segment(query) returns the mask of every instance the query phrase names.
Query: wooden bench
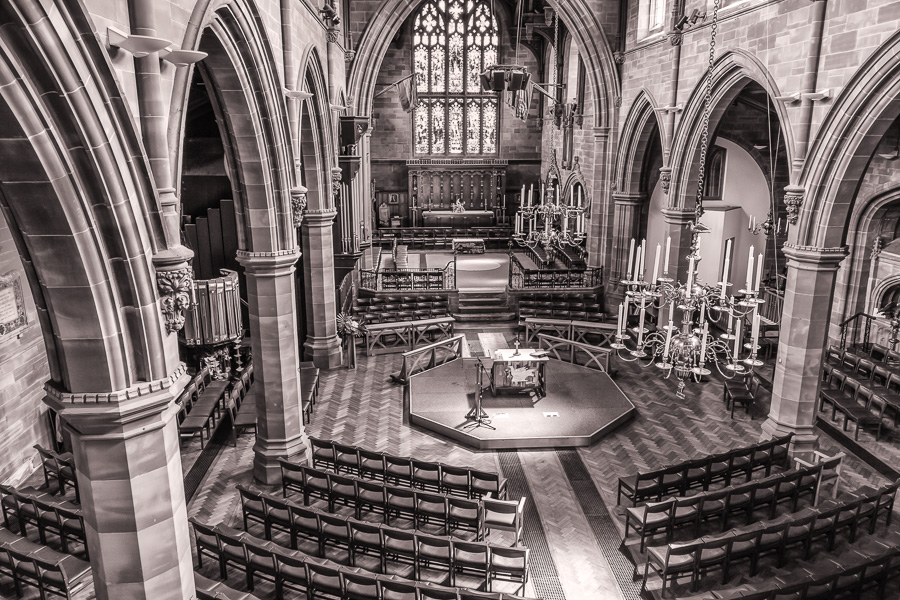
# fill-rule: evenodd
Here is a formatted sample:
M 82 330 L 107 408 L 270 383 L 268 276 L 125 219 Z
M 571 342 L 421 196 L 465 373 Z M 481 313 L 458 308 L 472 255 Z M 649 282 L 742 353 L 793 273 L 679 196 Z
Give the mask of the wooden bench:
M 199 434 L 201 439 L 201 449 L 211 437 L 225 408 L 224 400 L 229 381 L 211 380 L 184 419 L 179 425 L 179 433 L 182 444 L 185 440 L 190 440 Z M 207 435 L 204 441 L 204 431 Z

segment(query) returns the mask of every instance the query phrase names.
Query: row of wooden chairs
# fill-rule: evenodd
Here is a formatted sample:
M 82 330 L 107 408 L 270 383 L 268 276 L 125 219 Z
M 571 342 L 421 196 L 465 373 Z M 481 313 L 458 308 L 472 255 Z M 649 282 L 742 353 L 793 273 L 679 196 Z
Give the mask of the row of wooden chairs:
M 182 443 L 190 440 L 199 435 L 202 449 L 226 414 L 228 396 L 230 388 L 230 382 L 223 380 L 210 380 L 203 386 L 199 385 L 198 380 L 202 381 L 206 378 L 199 374 L 179 397 L 179 406 L 178 423 L 180 439 Z M 189 390 L 196 385 L 196 394 Z
M 743 474 L 748 482 L 751 478 L 754 471 L 764 471 L 768 477 L 772 467 L 785 465 L 788 455 L 788 449 L 793 433 L 785 436 L 764 441 L 752 445 L 682 462 L 677 464 L 619 479 L 617 503 L 621 504 L 623 495 L 630 500 L 633 506 L 650 499 L 660 500 L 664 497 L 675 493 L 683 495 L 689 490 L 699 488 L 707 491 L 711 484 L 722 481 L 729 486 L 732 478 Z
M 35 444 L 34 448 L 38 451 L 41 461 L 46 487 L 50 490 L 55 489 L 50 486 L 51 480 L 55 483 L 58 494 L 65 494 L 67 486 L 71 486 L 75 493 L 75 503 L 80 501 L 74 457 L 71 453 L 57 453 L 51 450 L 43 448 L 40 444 Z
M 304 505 L 309 505 L 311 497 L 327 501 L 329 512 L 334 512 L 336 503 L 353 508 L 357 519 L 361 517 L 363 511 L 381 514 L 385 524 L 390 525 L 393 516 L 411 519 L 417 528 L 424 523 L 439 524 L 445 533 L 455 528 L 472 530 L 484 537 L 493 529 L 514 532 L 514 545 L 520 545 L 524 531 L 524 514 L 525 498 L 515 501 L 497 499 L 487 496 L 477 500 L 446 495 L 436 492 L 428 492 L 324 471 L 278 459 L 282 466 L 283 490 L 285 498 L 289 490 L 302 493 Z
M 297 549 L 299 536 L 315 543 L 318 549 L 317 556 L 326 557 L 326 548 L 330 545 L 347 552 L 350 565 L 356 567 L 358 554 L 373 555 L 379 558 L 381 573 L 388 573 L 388 562 L 412 565 L 415 580 L 420 579 L 420 567 L 441 571 L 451 586 L 455 586 L 455 567 L 457 558 L 462 556 L 472 571 L 476 556 L 485 559 L 483 576 L 487 577 L 492 564 L 504 565 L 511 577 L 517 575 L 516 581 L 524 587 L 527 577 L 530 551 L 526 548 L 511 548 L 463 540 L 394 528 L 383 524 L 376 524 L 328 513 L 287 501 L 270 494 L 256 492 L 238 485 L 242 501 L 242 510 L 245 530 L 252 521 L 263 526 L 266 539 L 271 540 L 273 528 L 291 536 L 291 548 Z
M 210 579 L 195 571 L 194 576 L 195 588 L 198 600 L 261 600 L 250 592 L 244 592 L 234 589 L 222 582 Z
M 13 522 L 17 525 L 18 531 L 22 536 L 27 536 L 27 527 L 32 524 L 37 530 L 41 544 L 47 544 L 47 532 L 59 537 L 63 552 L 70 553 L 70 541 L 82 545 L 85 558 L 88 552 L 82 508 L 73 503 L 55 498 L 50 494 L 30 488 L 17 489 L 6 485 L 0 485 L 0 499 L 5 527 L 11 530 Z
M 842 428 L 845 432 L 851 422 L 856 423 L 854 439 L 858 440 L 860 428 L 870 427 L 874 428 L 876 441 L 880 439 L 885 415 L 888 405 L 885 395 L 877 392 L 874 386 L 867 385 L 842 371 L 829 368 L 826 364 L 823 383 L 820 389 L 818 411 L 824 411 L 826 403 L 832 407 L 831 420 L 836 420 L 838 412 L 844 416 Z M 900 403 L 895 407 L 900 411 Z
M 691 527 L 695 538 L 699 533 L 701 524 L 712 519 L 720 519 L 723 531 L 728 529 L 731 521 L 735 516 L 743 516 L 748 524 L 752 522 L 755 512 L 762 510 L 769 519 L 775 518 L 779 504 L 788 503 L 795 512 L 801 499 L 807 497 L 811 502 L 815 499 L 824 468 L 834 468 L 833 464 L 820 463 L 812 466 L 780 473 L 764 479 L 742 483 L 717 490 L 701 492 L 691 496 L 685 496 L 626 509 L 626 523 L 625 534 L 626 540 L 630 526 L 640 535 L 642 552 L 646 537 L 660 531 L 665 531 L 668 540 L 674 530 L 683 527 Z
M 416 600 L 459 600 L 521 598 L 508 594 L 483 595 L 473 591 L 425 582 L 418 582 L 393 575 L 377 574 L 339 564 L 329 559 L 309 556 L 301 552 L 281 547 L 274 543 L 223 525 L 209 526 L 192 517 L 199 565 L 202 569 L 203 556 L 218 562 L 221 580 L 227 578 L 229 564 L 245 573 L 248 588 L 252 591 L 257 578 L 274 583 L 276 599 L 282 600 L 285 590 L 304 593 L 310 598 L 352 598 L 360 600 L 385 600 L 389 598 Z M 491 588 L 491 581 L 508 578 L 505 565 L 497 564 L 493 571 L 482 569 L 480 557 L 473 557 L 470 563 L 468 554 L 460 553 L 454 565 L 454 572 L 477 576 L 484 572 L 485 587 Z
M 500 475 L 490 472 L 379 452 L 337 442 L 309 437 L 313 466 L 325 468 L 339 473 L 347 473 L 363 478 L 369 478 L 396 484 L 476 499 L 488 494 L 501 499 L 507 498 L 507 482 Z
M 90 564 L 72 555 L 58 552 L 45 545 L 35 543 L 4 528 L 0 528 L 0 574 L 12 578 L 17 596 L 21 596 L 23 584 L 38 588 L 41 599 L 45 600 L 48 594 L 58 595 L 70 600 L 72 596 L 92 581 Z
M 894 426 L 900 425 L 900 361 L 900 355 L 876 344 L 870 350 L 871 354 L 862 355 L 847 349 L 831 346 L 827 352 L 822 373 L 823 382 L 827 382 L 835 372 L 841 372 L 849 379 L 855 379 L 863 386 L 870 389 L 884 400 L 886 411 L 894 412 Z M 882 347 L 883 351 L 877 350 Z
M 805 560 L 809 560 L 812 544 L 818 539 L 826 539 L 829 552 L 833 547 L 838 530 L 849 529 L 851 544 L 864 524 L 868 526 L 868 533 L 874 533 L 879 515 L 886 514 L 886 526 L 888 526 L 899 481 L 875 490 L 861 490 L 861 495 L 844 503 L 830 501 L 817 508 L 811 508 L 764 522 L 757 522 L 716 535 L 706 536 L 689 541 L 648 547 L 643 584 L 645 586 L 650 568 L 663 579 L 663 595 L 668 579 L 675 581 L 681 575 L 690 574 L 693 589 L 704 574 L 711 571 L 722 570 L 722 584 L 728 581 L 730 568 L 740 561 L 749 560 L 751 577 L 756 573 L 760 556 L 773 552 L 777 557 L 777 567 L 783 567 L 787 549 L 796 545 L 803 546 Z
M 869 537 L 859 544 L 849 546 L 836 556 L 822 555 L 813 564 L 805 564 L 802 569 L 797 569 L 786 575 L 759 577 L 738 586 L 722 590 L 716 590 L 681 598 L 685 600 L 786 600 L 791 599 L 814 600 L 832 600 L 836 598 L 862 598 L 867 591 L 875 592 L 872 597 L 883 598 L 896 597 L 897 592 L 891 593 L 889 586 L 892 581 L 900 578 L 900 534 L 894 532 L 883 538 Z
M 759 373 L 752 372 L 724 382 L 723 389 L 723 400 L 726 406 L 726 410 L 730 408 L 731 414 L 731 418 L 734 418 L 734 413 L 738 404 L 744 407 L 746 413 L 750 415 L 750 409 L 755 403 L 764 399 L 768 392 L 763 385 Z

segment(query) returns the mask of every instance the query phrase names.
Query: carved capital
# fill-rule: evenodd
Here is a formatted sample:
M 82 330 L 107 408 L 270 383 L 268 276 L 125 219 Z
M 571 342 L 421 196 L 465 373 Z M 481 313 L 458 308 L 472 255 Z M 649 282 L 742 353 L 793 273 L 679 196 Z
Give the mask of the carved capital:
M 291 205 L 293 226 L 297 228 L 301 226 L 303 214 L 307 206 L 307 188 L 301 185 L 291 190 Z
M 787 219 L 790 224 L 797 224 L 799 216 L 800 209 L 803 203 L 805 192 L 804 188 L 797 186 L 786 186 L 785 190 L 784 203 L 786 207 L 787 215 Z
M 335 167 L 331 169 L 332 182 L 332 194 L 334 199 L 334 203 L 337 204 L 339 203 L 341 193 L 342 173 L 342 169 L 339 167 Z
M 660 183 L 662 187 L 664 193 L 668 195 L 670 187 L 671 181 L 671 168 L 667 167 L 661 167 L 660 170 Z
M 193 305 L 193 284 L 194 276 L 192 268 L 179 268 L 181 269 L 163 270 L 157 270 L 157 286 L 161 301 L 161 311 L 164 317 L 167 333 L 175 333 L 182 329 L 185 321 L 184 312 Z
M 622 97 L 620 96 L 616 96 L 614 100 L 614 106 L 618 108 L 621 107 L 622 103 Z
M 668 34 L 668 40 L 671 46 L 678 46 L 682 44 L 683 39 L 683 35 L 679 32 L 673 32 Z
M 614 62 L 617 64 L 624 64 L 625 60 L 625 55 L 622 51 L 617 51 L 613 53 Z
M 335 27 L 331 27 L 326 30 L 326 39 L 328 43 L 338 43 L 338 29 L 334 28 Z
M 344 59 L 346 64 L 352 63 L 355 58 L 356 54 L 356 50 L 345 50 L 344 55 Z

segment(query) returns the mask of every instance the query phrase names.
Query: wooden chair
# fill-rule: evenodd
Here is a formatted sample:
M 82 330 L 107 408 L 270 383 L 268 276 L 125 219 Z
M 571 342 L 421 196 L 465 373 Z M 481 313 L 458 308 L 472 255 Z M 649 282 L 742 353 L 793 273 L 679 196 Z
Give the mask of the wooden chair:
M 514 534 L 514 546 L 518 546 L 522 541 L 524 525 L 524 511 L 526 499 L 523 497 L 518 501 L 502 500 L 486 497 L 483 499 L 484 513 L 483 524 L 485 537 L 489 534 L 491 529 L 510 531 Z
M 671 539 L 676 503 L 675 498 L 657 503 L 651 503 L 638 507 L 626 507 L 625 540 L 628 536 L 629 527 L 633 528 L 640 536 L 640 552 L 643 553 L 647 536 L 652 537 L 657 531 L 664 531 L 666 538 L 666 544 Z

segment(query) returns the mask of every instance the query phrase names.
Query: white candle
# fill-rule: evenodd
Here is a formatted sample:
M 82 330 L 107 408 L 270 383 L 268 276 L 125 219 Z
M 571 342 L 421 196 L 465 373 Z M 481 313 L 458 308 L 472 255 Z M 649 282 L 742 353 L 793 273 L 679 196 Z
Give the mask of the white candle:
M 705 358 L 707 346 L 708 328 L 708 323 L 704 322 L 703 325 L 701 344 L 700 364 L 703 365 L 705 362 Z
M 582 207 L 583 197 L 583 191 L 580 187 L 578 190 L 578 207 L 580 208 Z
M 705 303 L 701 303 L 701 307 L 699 319 L 698 324 L 698 326 L 702 326 L 705 322 L 705 313 L 706 309 L 705 308 L 706 304 Z
M 672 330 L 673 322 L 671 319 L 669 322 L 669 327 L 667 330 L 664 352 L 663 356 L 664 360 L 668 360 L 669 352 L 671 343 L 672 335 Z
M 617 331 L 617 337 L 622 337 L 623 319 L 624 303 L 620 303 L 618 308 Z
M 522 186 L 521 199 L 520 203 L 523 207 L 524 206 L 526 201 L 526 187 L 524 183 Z
M 730 259 L 726 258 L 724 265 L 723 273 L 722 277 L 720 299 L 724 300 L 726 296 L 727 280 L 727 276 L 730 264 Z
M 569 200 L 567 204 L 567 205 L 572 206 L 574 203 L 574 187 L 570 188 Z
M 748 263 L 746 278 L 746 285 L 745 290 L 749 291 L 752 290 L 752 282 L 754 258 L 754 248 L 752 245 L 749 252 Z
M 654 264 L 653 275 L 652 283 L 655 284 L 657 281 L 659 273 L 659 266 L 661 254 L 661 244 L 657 244 L 657 247 Z
M 753 218 L 751 215 L 749 218 L 748 226 L 748 230 L 752 230 L 753 226 Z
M 730 262 L 732 246 L 732 240 L 728 239 L 726 242 L 725 251 L 725 263 L 727 264 Z M 723 281 L 726 281 L 728 270 L 727 265 L 723 270 Z
M 741 333 L 738 326 L 741 320 L 736 319 L 735 328 L 734 353 L 734 359 L 736 362 L 740 354 L 740 341 Z
M 670 327 L 673 323 L 674 321 L 674 317 L 675 303 L 673 299 L 670 303 L 669 310 L 669 323 Z
M 763 255 L 761 252 L 758 256 L 757 267 L 756 281 L 754 291 L 758 294 L 760 287 L 762 274 L 763 262 Z
M 635 242 L 634 238 L 631 238 L 628 259 L 628 264 L 626 272 L 626 277 L 631 277 L 633 264 L 633 259 Z
M 671 238 L 667 236 L 666 242 L 664 262 L 664 274 L 668 276 L 669 270 L 670 252 L 671 242 Z
M 549 234 L 550 232 L 550 224 L 551 226 L 550 219 L 548 218 L 546 218 L 544 223 L 545 227 L 545 233 Z
M 759 335 L 760 318 L 756 308 L 754 308 L 752 325 L 751 340 L 751 354 L 755 354 L 755 348 L 757 344 Z
M 541 204 L 545 204 L 546 197 L 545 196 L 545 187 L 543 182 L 542 181 L 540 188 L 540 192 L 541 196 L 540 201 Z
M 556 205 L 559 206 L 560 204 L 560 192 L 558 184 L 555 188 L 555 195 Z
M 638 274 L 641 281 L 644 279 L 645 265 L 646 243 L 646 239 L 643 239 L 641 245 L 639 267 Z
M 528 206 L 530 207 L 532 203 L 533 199 L 533 184 L 530 184 L 529 188 L 528 201 Z
M 567 233 L 568 225 L 568 218 L 566 217 L 562 217 L 561 220 L 561 229 L 563 234 Z
M 780 217 L 777 222 L 776 233 L 781 233 L 781 228 L 782 220 Z

